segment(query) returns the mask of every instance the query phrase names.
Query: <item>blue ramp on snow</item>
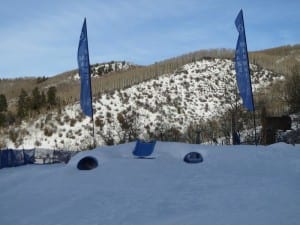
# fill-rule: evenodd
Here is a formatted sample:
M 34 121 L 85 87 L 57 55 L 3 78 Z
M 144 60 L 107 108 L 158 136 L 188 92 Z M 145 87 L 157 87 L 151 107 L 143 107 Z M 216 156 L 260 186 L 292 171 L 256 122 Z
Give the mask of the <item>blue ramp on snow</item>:
M 138 140 L 136 141 L 136 145 L 133 151 L 133 155 L 139 157 L 145 157 L 149 156 L 153 153 L 156 142 L 157 141 L 151 141 L 149 142 Z

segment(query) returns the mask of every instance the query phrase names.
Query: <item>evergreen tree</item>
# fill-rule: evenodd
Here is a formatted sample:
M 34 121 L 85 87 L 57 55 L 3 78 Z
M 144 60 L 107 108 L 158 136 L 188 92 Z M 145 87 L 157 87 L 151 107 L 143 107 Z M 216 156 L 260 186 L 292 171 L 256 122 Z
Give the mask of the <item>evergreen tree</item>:
M 18 99 L 17 112 L 18 117 L 22 119 L 26 117 L 28 115 L 29 107 L 29 100 L 27 92 L 23 89 L 22 89 Z
M 52 86 L 48 89 L 47 94 L 47 101 L 48 105 L 53 106 L 55 106 L 57 103 L 56 93 L 57 91 L 56 87 Z
M 4 125 L 6 120 L 5 114 L 1 112 L 0 113 L 0 127 Z
M 0 112 L 8 111 L 7 110 L 7 106 L 8 108 L 6 97 L 4 94 L 0 94 Z
M 41 92 L 41 99 L 40 103 L 41 103 L 40 107 L 44 107 L 45 106 L 47 102 L 46 97 L 44 92 Z
M 41 108 L 42 104 L 42 96 L 37 86 L 36 89 L 35 87 L 32 91 L 31 102 L 31 109 L 37 111 Z

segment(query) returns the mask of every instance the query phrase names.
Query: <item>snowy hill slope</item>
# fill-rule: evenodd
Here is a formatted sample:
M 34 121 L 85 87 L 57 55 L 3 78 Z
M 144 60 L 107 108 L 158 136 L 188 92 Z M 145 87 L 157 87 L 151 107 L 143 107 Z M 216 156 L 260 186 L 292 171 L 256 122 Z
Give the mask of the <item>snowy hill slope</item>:
M 105 144 L 109 141 L 114 144 L 124 141 L 128 135 L 128 131 L 124 129 L 130 125 L 140 137 L 146 138 L 150 136 L 156 135 L 163 130 L 167 130 L 173 128 L 184 134 L 189 125 L 210 118 L 219 114 L 229 107 L 234 100 L 235 78 L 234 63 L 230 60 L 213 59 L 215 60 L 204 60 L 186 65 L 172 74 L 166 74 L 158 78 L 144 82 L 126 89 L 104 94 L 99 98 L 94 100 L 94 115 L 96 139 L 99 145 Z M 67 106 L 62 112 L 50 112 L 36 120 L 23 124 L 15 130 L 19 137 L 13 142 L 4 134 L 6 145 L 9 147 L 27 148 L 38 147 L 80 150 L 91 144 L 91 136 L 92 124 L 89 118 L 82 115 L 79 104 Z M 253 72 L 252 79 L 254 92 L 257 88 L 266 86 L 275 80 L 284 78 L 280 75 L 260 68 L 254 65 L 250 65 Z
M 217 224 L 246 225 L 264 225 L 268 224 L 277 225 L 297 225 L 300 219 L 299 209 L 300 199 L 299 187 L 300 183 L 300 145 L 295 146 L 280 143 L 266 147 L 260 146 L 223 146 L 191 145 L 179 143 L 158 142 L 153 153 L 154 159 L 135 159 L 131 153 L 134 147 L 134 143 L 130 143 L 111 147 L 105 147 L 79 153 L 66 165 L 62 164 L 48 165 L 29 165 L 13 168 L 5 168 L 0 171 L 0 224 L 11 225 L 69 225 L 98 224 L 113 225 L 117 224 L 128 225 L 150 224 L 163 225 L 180 224 L 193 225 L 200 224 L 213 225 Z M 88 171 L 80 171 L 76 169 L 77 162 L 86 155 L 92 156 L 98 159 L 99 165 L 96 169 Z M 182 159 L 185 154 L 191 151 L 201 152 L 205 162 L 197 164 L 185 164 Z

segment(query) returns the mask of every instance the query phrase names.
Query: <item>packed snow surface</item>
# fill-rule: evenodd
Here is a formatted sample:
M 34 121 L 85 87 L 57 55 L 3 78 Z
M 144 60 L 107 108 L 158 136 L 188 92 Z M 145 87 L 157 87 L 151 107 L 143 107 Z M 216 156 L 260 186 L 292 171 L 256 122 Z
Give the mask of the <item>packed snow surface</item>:
M 280 143 L 269 146 L 221 146 L 193 145 L 178 143 L 157 142 L 156 146 L 151 159 L 138 159 L 131 154 L 136 143 L 131 143 L 109 147 L 103 147 L 90 151 L 81 152 L 73 157 L 68 164 L 40 165 L 29 165 L 12 168 L 5 168 L 0 170 L 0 225 L 136 225 L 169 225 L 173 224 L 188 225 L 215 225 L 219 224 L 234 225 L 295 225 L 300 223 L 300 145 L 294 146 Z M 88 171 L 77 170 L 77 162 L 85 156 L 92 156 L 98 160 L 98 167 Z M 183 161 L 185 154 L 194 150 L 202 154 L 204 161 L 198 164 L 188 164 Z

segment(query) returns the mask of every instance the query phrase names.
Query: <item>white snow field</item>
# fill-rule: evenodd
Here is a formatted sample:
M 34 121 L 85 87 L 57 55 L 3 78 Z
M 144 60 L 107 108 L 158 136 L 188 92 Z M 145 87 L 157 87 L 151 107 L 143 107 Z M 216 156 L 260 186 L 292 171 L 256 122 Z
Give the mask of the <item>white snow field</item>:
M 7 225 L 171 225 L 175 224 L 184 225 L 294 225 L 300 224 L 300 145 L 294 146 L 280 143 L 269 146 L 223 146 L 193 145 L 180 143 L 158 142 L 152 155 L 152 159 L 137 159 L 131 154 L 136 143 L 132 143 L 109 147 L 103 147 L 90 151 L 81 152 L 72 158 L 68 164 L 40 165 L 29 165 L 12 168 L 5 168 L 0 170 L 0 225 Z M 90 171 L 77 170 L 77 162 L 87 155 L 92 156 L 98 160 L 98 167 Z M 201 153 L 204 159 L 203 163 L 189 164 L 183 162 L 184 155 L 192 151 L 196 151 Z

